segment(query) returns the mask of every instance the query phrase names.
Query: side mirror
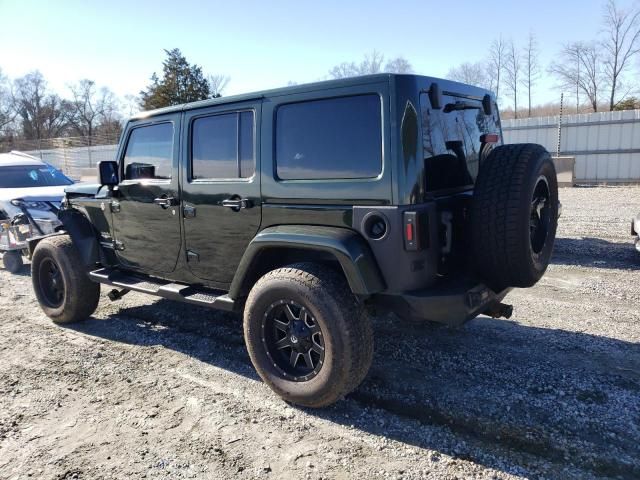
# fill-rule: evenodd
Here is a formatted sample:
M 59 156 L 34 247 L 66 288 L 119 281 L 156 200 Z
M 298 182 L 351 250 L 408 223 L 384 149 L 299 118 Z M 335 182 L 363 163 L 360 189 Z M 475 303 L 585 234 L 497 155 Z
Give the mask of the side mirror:
M 118 166 L 117 162 L 113 161 L 102 161 L 98 163 L 98 175 L 99 181 L 102 186 L 113 186 L 118 184 Z

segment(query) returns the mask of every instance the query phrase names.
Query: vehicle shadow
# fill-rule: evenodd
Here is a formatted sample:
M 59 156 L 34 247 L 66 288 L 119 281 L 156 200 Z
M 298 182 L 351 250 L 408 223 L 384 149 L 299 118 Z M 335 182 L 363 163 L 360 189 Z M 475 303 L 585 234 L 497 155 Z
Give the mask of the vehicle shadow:
M 566 478 L 583 476 L 585 471 L 594 475 L 640 479 L 640 348 L 638 344 L 588 334 L 527 326 L 517 322 L 478 318 L 460 329 L 406 324 L 393 315 L 375 318 L 376 354 L 370 374 L 360 387 L 344 401 L 325 409 L 300 409 L 311 415 L 381 437 L 479 463 L 500 470 L 505 470 L 505 463 L 518 466 L 507 471 L 512 474 L 554 476 L 561 470 Z M 159 299 L 153 304 L 125 308 L 105 320 L 94 319 L 66 327 L 89 335 L 140 346 L 160 345 L 251 379 L 259 380 L 245 351 L 240 318 L 235 315 Z
M 31 265 L 29 264 L 23 264 L 19 271 L 13 273 L 7 272 L 11 275 L 19 276 L 23 277 L 27 277 L 31 275 L 31 270 L 30 272 Z M 3 267 L 2 270 L 6 270 Z
M 583 238 L 556 238 L 551 264 L 585 266 L 595 268 L 636 270 L 640 270 L 640 254 L 635 250 L 632 239 L 624 243 L 612 242 L 597 238 L 587 237 Z

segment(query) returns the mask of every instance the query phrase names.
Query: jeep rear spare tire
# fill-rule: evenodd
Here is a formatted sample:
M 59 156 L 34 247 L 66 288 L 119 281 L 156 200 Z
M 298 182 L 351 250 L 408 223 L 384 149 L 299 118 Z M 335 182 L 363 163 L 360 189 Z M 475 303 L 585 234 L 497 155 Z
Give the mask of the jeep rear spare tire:
M 342 275 L 328 267 L 316 264 L 304 263 L 271 271 L 258 280 L 250 292 L 245 306 L 244 319 L 245 342 L 252 362 L 262 379 L 285 400 L 299 405 L 311 407 L 322 407 L 333 403 L 357 387 L 365 377 L 371 364 L 373 349 L 373 334 L 369 319 L 364 310 L 352 293 Z
M 552 254 L 557 225 L 558 211 L 558 195 L 556 171 L 550 156 L 544 147 L 534 144 L 513 144 L 496 147 L 479 168 L 471 208 L 471 250 L 476 271 L 493 290 L 501 290 L 507 287 L 531 287 L 540 279 L 546 270 Z

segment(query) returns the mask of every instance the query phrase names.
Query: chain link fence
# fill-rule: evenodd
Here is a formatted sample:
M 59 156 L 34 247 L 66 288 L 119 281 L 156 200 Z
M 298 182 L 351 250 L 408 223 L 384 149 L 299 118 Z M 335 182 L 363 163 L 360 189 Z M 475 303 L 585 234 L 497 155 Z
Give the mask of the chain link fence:
M 23 152 L 41 159 L 57 168 L 71 178 L 77 181 L 90 181 L 95 180 L 97 176 L 96 167 L 98 162 L 105 160 L 112 160 L 116 158 L 119 136 L 115 134 L 78 137 L 66 137 L 36 140 L 27 140 L 13 139 L 2 141 L 0 145 L 0 153 L 15 150 Z

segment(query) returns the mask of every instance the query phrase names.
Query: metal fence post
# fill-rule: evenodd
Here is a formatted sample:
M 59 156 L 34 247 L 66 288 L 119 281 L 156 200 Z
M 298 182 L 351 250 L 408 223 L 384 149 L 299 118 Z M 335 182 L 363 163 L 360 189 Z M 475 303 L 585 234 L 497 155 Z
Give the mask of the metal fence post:
M 558 122 L 558 131 L 557 152 L 556 157 L 560 157 L 561 147 L 562 122 L 563 114 L 563 93 L 561 93 L 560 104 L 560 110 Z

